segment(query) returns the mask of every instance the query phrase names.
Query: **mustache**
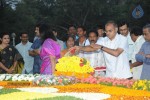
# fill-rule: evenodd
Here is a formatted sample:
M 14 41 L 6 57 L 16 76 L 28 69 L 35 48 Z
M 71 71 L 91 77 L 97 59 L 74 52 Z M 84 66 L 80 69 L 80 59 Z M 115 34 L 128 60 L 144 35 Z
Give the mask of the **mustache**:
M 95 40 L 91 40 L 90 42 L 95 42 Z

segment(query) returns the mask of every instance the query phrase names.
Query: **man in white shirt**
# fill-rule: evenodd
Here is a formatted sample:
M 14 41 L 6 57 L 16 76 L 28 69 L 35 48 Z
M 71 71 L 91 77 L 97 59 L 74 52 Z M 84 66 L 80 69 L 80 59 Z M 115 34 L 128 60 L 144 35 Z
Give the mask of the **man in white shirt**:
M 106 68 L 103 52 L 100 50 L 92 52 L 84 52 L 84 53 L 83 57 L 90 61 L 90 65 L 95 69 L 95 75 L 98 76 L 105 76 L 105 68 Z M 91 44 L 95 44 L 97 42 L 98 38 L 98 33 L 94 31 L 90 31 L 88 35 L 88 40 L 89 44 L 87 43 L 84 45 L 87 46 Z M 104 37 L 99 37 L 99 39 L 102 39 Z
M 128 56 L 130 62 L 132 57 L 133 56 L 131 56 L 133 52 L 134 47 L 133 46 L 134 42 L 132 40 L 130 36 L 129 28 L 129 24 L 125 21 L 121 21 L 123 22 L 120 22 L 118 26 L 119 28 L 119 33 L 125 36 L 126 37 L 127 37 L 129 47 L 128 52 Z
M 142 70 L 143 67 L 141 62 L 137 62 L 135 58 L 135 56 L 139 51 L 142 45 L 145 41 L 145 40 L 142 34 L 142 29 L 139 27 L 134 27 L 131 29 L 130 36 L 131 34 L 131 38 L 134 42 L 134 47 L 133 52 L 131 57 L 132 57 L 131 61 L 132 59 L 132 63 L 130 65 L 131 69 L 132 67 L 133 79 L 140 79 L 141 74 Z
M 21 44 L 20 42 L 17 46 L 16 44 L 16 48 L 22 56 L 24 60 L 25 64 L 24 62 L 24 68 L 22 72 L 22 74 L 33 74 L 33 66 L 34 58 L 30 56 L 29 55 L 28 51 L 30 48 L 32 44 L 32 43 L 28 41 L 28 34 L 26 33 L 21 33 L 20 40 L 21 38 Z
M 118 29 L 116 23 L 112 21 L 108 21 L 105 26 L 106 33 L 107 37 L 104 38 L 102 42 L 102 39 L 100 42 L 98 39 L 97 44 L 92 44 L 91 46 L 81 47 L 76 47 L 77 50 L 80 50 L 88 52 L 94 51 L 100 49 L 104 52 L 104 56 L 106 63 L 106 77 L 124 78 L 132 79 L 132 73 L 131 75 L 130 68 L 127 54 L 128 50 L 128 47 L 127 38 L 123 37 L 125 36 L 120 35 L 117 33 Z

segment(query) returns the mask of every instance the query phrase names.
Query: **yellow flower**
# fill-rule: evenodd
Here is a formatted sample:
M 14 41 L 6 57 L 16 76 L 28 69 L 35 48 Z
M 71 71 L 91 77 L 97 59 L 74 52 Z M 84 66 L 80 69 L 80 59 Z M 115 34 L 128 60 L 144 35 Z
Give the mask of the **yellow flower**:
M 56 65 L 56 70 L 59 72 L 66 72 L 81 73 L 89 73 L 94 71 L 94 69 L 90 66 L 90 62 L 86 60 L 83 58 L 81 58 L 76 56 L 73 56 L 69 57 L 63 57 L 59 59 L 57 64 Z

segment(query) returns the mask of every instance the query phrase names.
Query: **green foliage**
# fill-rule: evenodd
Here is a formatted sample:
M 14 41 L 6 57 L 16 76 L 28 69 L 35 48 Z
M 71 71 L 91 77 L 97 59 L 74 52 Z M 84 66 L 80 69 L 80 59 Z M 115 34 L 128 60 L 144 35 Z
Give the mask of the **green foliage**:
M 20 90 L 16 89 L 2 88 L 4 89 L 0 89 L 0 95 L 5 94 L 16 92 L 20 92 Z
M 30 33 L 30 37 L 34 37 L 34 32 L 35 24 L 41 21 L 47 22 L 51 27 L 55 27 L 59 32 L 60 33 L 66 33 L 67 30 L 69 25 L 73 25 L 72 24 L 76 26 L 83 25 L 87 28 L 87 32 L 93 28 L 98 24 L 102 24 L 106 23 L 106 21 L 110 20 L 114 20 L 118 22 L 123 19 L 127 20 L 130 24 L 131 26 L 136 25 L 142 26 L 146 24 L 150 19 L 150 5 L 149 7 L 150 1 L 148 0 L 97 0 L 22 0 L 17 4 L 16 5 L 16 10 L 11 9 L 10 5 L 14 2 L 16 2 L 16 0 L 9 0 L 10 4 L 6 5 L 4 2 L 5 6 L 0 9 L 0 31 L 7 31 L 12 33 L 13 32 L 17 33 L 25 31 L 29 33 Z M 145 12 L 143 17 L 139 19 L 135 19 L 132 17 L 132 13 L 133 9 L 138 5 L 136 4 L 141 4 L 142 7 L 144 11 Z

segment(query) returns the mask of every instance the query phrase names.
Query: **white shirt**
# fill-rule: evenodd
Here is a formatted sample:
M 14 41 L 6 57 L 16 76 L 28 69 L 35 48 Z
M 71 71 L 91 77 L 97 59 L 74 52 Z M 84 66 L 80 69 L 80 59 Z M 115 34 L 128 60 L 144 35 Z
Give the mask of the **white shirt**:
M 100 67 L 105 67 L 106 66 L 105 63 L 103 52 L 100 50 L 93 52 L 84 52 L 84 56 L 83 57 L 87 59 L 89 62 L 90 60 L 90 64 L 93 68 Z M 84 46 L 90 45 L 90 43 L 88 43 Z M 89 42 L 88 38 L 87 41 Z M 102 39 L 101 37 L 100 39 Z M 100 41 L 100 40 L 99 39 L 99 41 Z
M 23 72 L 25 69 L 28 73 L 31 72 L 30 74 L 34 73 L 30 71 L 34 70 L 33 69 L 34 58 L 30 56 L 29 55 L 28 51 L 31 47 L 32 43 L 28 41 L 24 46 L 22 43 L 18 43 L 20 44 L 16 45 L 16 48 L 22 56 L 23 57 L 25 64 L 24 62 L 24 67 Z
M 104 53 L 105 60 L 106 64 L 106 77 L 124 78 L 128 78 L 132 77 L 132 75 L 130 71 L 130 68 L 127 54 L 128 50 L 128 47 L 127 38 L 124 37 L 124 36 L 117 34 L 116 34 L 115 38 L 112 40 L 111 40 L 107 37 L 104 38 L 102 42 L 101 40 L 99 41 L 98 39 L 97 44 L 102 45 L 105 47 L 112 49 L 115 49 L 120 48 L 124 50 L 118 57 L 116 57 L 112 55 L 105 52 Z
M 142 45 L 145 41 L 144 37 L 143 36 L 139 36 L 136 41 L 135 40 L 133 47 L 134 45 L 133 49 L 134 47 L 132 55 L 132 59 L 131 59 L 133 64 L 135 61 L 136 63 L 135 55 L 139 52 Z M 135 67 L 132 69 L 133 73 L 133 79 L 140 79 L 141 74 L 143 66 L 144 65 L 139 65 L 141 66 Z
M 129 47 L 128 52 L 128 57 L 130 61 L 132 59 L 132 55 L 134 47 L 133 48 L 134 43 L 131 38 L 130 33 L 130 31 L 127 36 L 128 43 Z
M 145 41 L 145 40 L 143 36 L 139 36 L 133 45 L 133 52 L 131 57 L 132 57 L 131 61 L 132 59 L 132 63 L 135 62 L 136 62 L 135 55 L 139 52 L 142 45 Z

